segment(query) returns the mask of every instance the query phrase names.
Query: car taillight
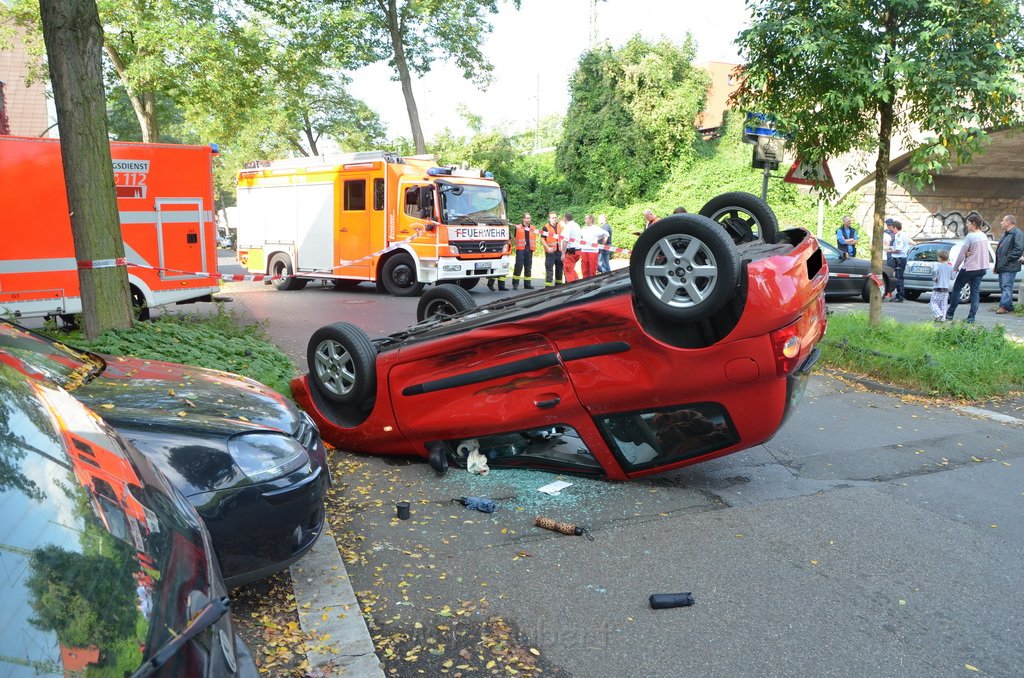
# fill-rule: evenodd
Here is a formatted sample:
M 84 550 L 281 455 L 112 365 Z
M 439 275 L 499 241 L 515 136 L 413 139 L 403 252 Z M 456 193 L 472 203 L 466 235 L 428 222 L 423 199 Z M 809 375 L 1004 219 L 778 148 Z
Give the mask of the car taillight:
M 793 323 L 770 334 L 778 376 L 783 377 L 789 375 L 797 368 L 800 355 L 801 345 L 798 329 L 798 322 Z

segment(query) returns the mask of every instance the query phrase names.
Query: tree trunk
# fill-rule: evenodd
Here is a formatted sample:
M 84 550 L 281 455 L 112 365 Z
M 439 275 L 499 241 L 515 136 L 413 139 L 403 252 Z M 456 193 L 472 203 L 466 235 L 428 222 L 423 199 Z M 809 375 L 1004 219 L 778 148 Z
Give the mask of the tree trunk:
M 104 49 L 111 61 L 124 87 L 140 126 L 143 143 L 154 143 L 159 141 L 159 126 L 156 111 L 156 97 L 154 92 L 146 92 L 138 96 L 128 82 L 126 67 L 117 50 L 110 46 L 105 44 Z
M 879 123 L 878 151 L 875 168 L 874 204 L 871 255 L 871 271 L 879 280 L 883 279 L 883 262 L 885 258 L 883 252 L 883 237 L 885 213 L 887 201 L 887 181 L 890 162 L 890 150 L 894 111 L 892 99 L 879 105 Z M 881 320 L 882 295 L 874 284 L 870 295 L 869 322 L 870 327 L 877 327 Z
M 125 256 L 119 221 L 106 120 L 106 101 L 103 87 L 101 55 L 103 36 L 95 0 L 40 0 L 42 24 L 55 105 L 59 123 L 62 159 L 76 258 L 79 262 L 111 261 Z M 83 310 L 83 328 L 86 338 L 93 339 L 107 329 L 132 327 L 132 317 L 126 266 L 108 266 L 78 269 Z
M 404 51 L 403 34 L 403 28 L 400 24 L 396 0 L 388 0 L 387 11 L 388 26 L 394 54 L 396 68 L 398 73 L 409 116 L 412 134 L 417 154 L 422 154 L 426 152 L 425 140 L 420 123 L 417 106 L 412 89 L 410 73 Z

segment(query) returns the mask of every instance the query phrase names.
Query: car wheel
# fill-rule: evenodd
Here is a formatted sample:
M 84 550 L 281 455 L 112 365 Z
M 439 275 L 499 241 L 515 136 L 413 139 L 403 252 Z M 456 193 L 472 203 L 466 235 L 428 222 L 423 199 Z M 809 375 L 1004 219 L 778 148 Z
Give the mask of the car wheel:
M 905 290 L 904 293 L 905 298 L 911 301 L 916 301 L 921 295 L 921 291 L 917 290 Z
M 130 297 L 134 319 L 138 321 L 146 321 L 150 319 L 150 310 L 147 304 L 144 294 L 136 287 L 133 284 L 130 288 Z
M 401 297 L 414 296 L 422 292 L 424 284 L 417 281 L 416 267 L 413 258 L 408 254 L 403 252 L 393 256 L 384 263 L 382 269 L 382 282 L 386 291 L 393 296 Z
M 751 194 L 743 192 L 728 192 L 711 199 L 700 209 L 699 214 L 709 218 L 723 226 L 736 244 L 753 241 L 760 239 L 767 243 L 775 243 L 778 233 L 778 222 L 774 213 L 765 201 Z
M 959 303 L 963 304 L 970 302 L 970 285 L 964 285 L 961 289 L 959 297 Z
M 637 300 L 658 315 L 670 321 L 691 321 L 712 315 L 732 298 L 739 277 L 740 261 L 735 244 L 717 223 L 706 217 L 693 214 L 679 214 L 665 217 L 642 232 L 633 249 L 630 261 L 630 277 Z
M 458 280 L 458 285 L 463 289 L 468 291 L 476 287 L 480 281 L 480 277 L 474 277 L 472 278 L 466 278 Z
M 870 288 L 875 284 L 870 277 L 865 280 L 861 295 L 863 302 L 868 303 L 870 302 Z M 890 282 L 887 275 L 883 274 L 883 282 L 882 293 L 883 295 L 889 291 L 890 291 Z
M 450 316 L 460 312 L 475 309 L 477 306 L 476 302 L 469 292 L 457 285 L 436 285 L 424 293 L 417 304 L 417 321 L 421 321 L 437 316 Z
M 336 403 L 354 406 L 364 406 L 373 398 L 376 386 L 375 363 L 376 350 L 364 331 L 352 324 L 340 322 L 318 328 L 309 340 L 307 348 L 307 358 L 310 379 L 318 391 L 327 399 Z
M 269 267 L 269 273 L 273 276 L 286 276 L 272 281 L 273 286 L 278 290 L 286 291 L 303 289 L 306 285 L 308 280 L 302 278 L 292 277 L 293 269 L 289 258 L 285 255 L 278 254 L 271 259 Z

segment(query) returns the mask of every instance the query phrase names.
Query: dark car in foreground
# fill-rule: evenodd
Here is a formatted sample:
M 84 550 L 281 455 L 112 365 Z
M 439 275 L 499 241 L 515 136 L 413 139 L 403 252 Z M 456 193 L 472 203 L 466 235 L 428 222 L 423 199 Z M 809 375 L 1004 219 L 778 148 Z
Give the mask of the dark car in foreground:
M 75 349 L 6 321 L 0 321 L 0 359 L 5 353 L 22 362 L 36 376 L 64 388 L 110 423 L 121 435 L 148 456 L 194 506 L 209 529 L 225 579 L 233 587 L 260 579 L 288 566 L 310 549 L 324 527 L 323 501 L 329 481 L 325 450 L 314 422 L 281 395 L 252 380 L 219 371 L 157 361 L 101 355 Z
M 921 242 L 912 247 L 908 254 L 908 260 L 904 278 L 907 299 L 916 301 L 924 292 L 931 293 L 933 286 L 932 276 L 940 252 L 948 253 L 948 262 L 954 265 L 963 243 L 963 239 L 944 239 Z M 982 299 L 995 295 L 999 296 L 1000 291 L 998 275 L 992 271 L 995 260 L 993 248 L 995 243 L 991 243 L 989 254 L 989 267 L 981 281 L 980 292 Z M 969 301 L 970 289 L 965 285 L 961 291 L 960 302 L 965 303 Z
M 623 480 L 697 463 L 757 445 L 774 435 L 802 394 L 826 326 L 824 296 L 828 267 L 815 238 L 803 228 L 779 233 L 774 215 L 762 201 L 747 194 L 729 194 L 698 214 L 672 215 L 647 228 L 636 242 L 629 268 L 477 307 L 470 294 L 454 285 L 433 286 L 419 301 L 418 325 L 372 342 L 362 330 L 346 322 L 325 326 L 313 334 L 308 345 L 309 374 L 292 381 L 296 398 L 320 426 L 326 440 L 342 449 L 364 453 L 425 456 L 439 470 L 452 463 L 463 467 L 472 451 L 480 451 L 492 467 L 536 467 Z
M 0 578 L 4 610 L 0 627 L 0 651 L 6 676 L 71 675 L 133 676 L 258 676 L 251 655 L 232 629 L 226 593 L 208 535 L 195 511 L 150 462 L 100 419 L 61 389 L 23 374 L 8 355 L 0 365 L 0 514 Z
M 858 296 L 865 302 L 870 302 L 870 288 L 877 285 L 870 276 L 871 272 L 871 260 L 852 257 L 843 258 L 839 250 L 827 242 L 819 241 L 819 245 L 828 263 L 829 279 L 825 289 L 826 296 L 832 298 Z M 895 281 L 895 274 L 892 268 L 888 266 L 883 266 L 883 283 L 885 292 L 892 291 Z

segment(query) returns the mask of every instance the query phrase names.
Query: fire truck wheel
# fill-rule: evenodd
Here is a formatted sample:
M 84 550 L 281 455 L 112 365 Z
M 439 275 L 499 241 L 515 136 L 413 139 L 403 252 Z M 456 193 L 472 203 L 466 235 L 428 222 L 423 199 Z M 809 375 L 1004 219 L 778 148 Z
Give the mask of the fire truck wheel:
M 458 281 L 459 286 L 463 289 L 468 291 L 476 287 L 480 281 L 480 277 L 474 277 L 472 278 L 465 278 Z
M 711 316 L 726 304 L 734 294 L 740 271 L 740 259 L 736 246 L 725 231 L 709 218 L 694 214 L 675 214 L 662 219 L 642 232 L 633 249 L 630 261 L 630 276 L 636 300 L 662 318 L 675 322 L 688 322 Z
M 315 388 L 328 400 L 335 403 L 369 409 L 375 394 L 376 384 L 375 364 L 376 350 L 366 333 L 358 327 L 349 323 L 339 322 L 318 328 L 309 340 L 307 348 L 307 358 L 309 369 L 309 377 Z
M 143 293 L 134 285 L 130 287 L 130 295 L 134 318 L 139 321 L 146 321 L 150 319 L 150 310 L 148 306 Z
M 287 276 L 272 281 L 273 286 L 278 290 L 289 291 L 303 289 L 309 280 L 303 278 L 293 277 L 293 270 L 292 265 L 287 256 L 279 254 L 270 259 L 269 272 L 271 276 Z
M 383 263 L 381 278 L 385 289 L 389 294 L 399 297 L 415 296 L 421 293 L 424 287 L 423 283 L 417 281 L 417 275 L 415 262 L 409 254 L 402 252 L 391 257 Z
M 754 241 L 760 239 L 768 244 L 776 242 L 778 231 L 778 222 L 774 213 L 765 201 L 754 195 L 744 192 L 728 192 L 713 198 L 702 207 L 698 214 L 709 218 L 721 225 L 727 232 L 736 244 Z
M 476 301 L 468 291 L 457 285 L 444 284 L 433 286 L 422 295 L 418 302 L 416 318 L 418 322 L 438 316 L 442 317 L 451 316 L 460 312 L 475 309 L 477 305 Z

